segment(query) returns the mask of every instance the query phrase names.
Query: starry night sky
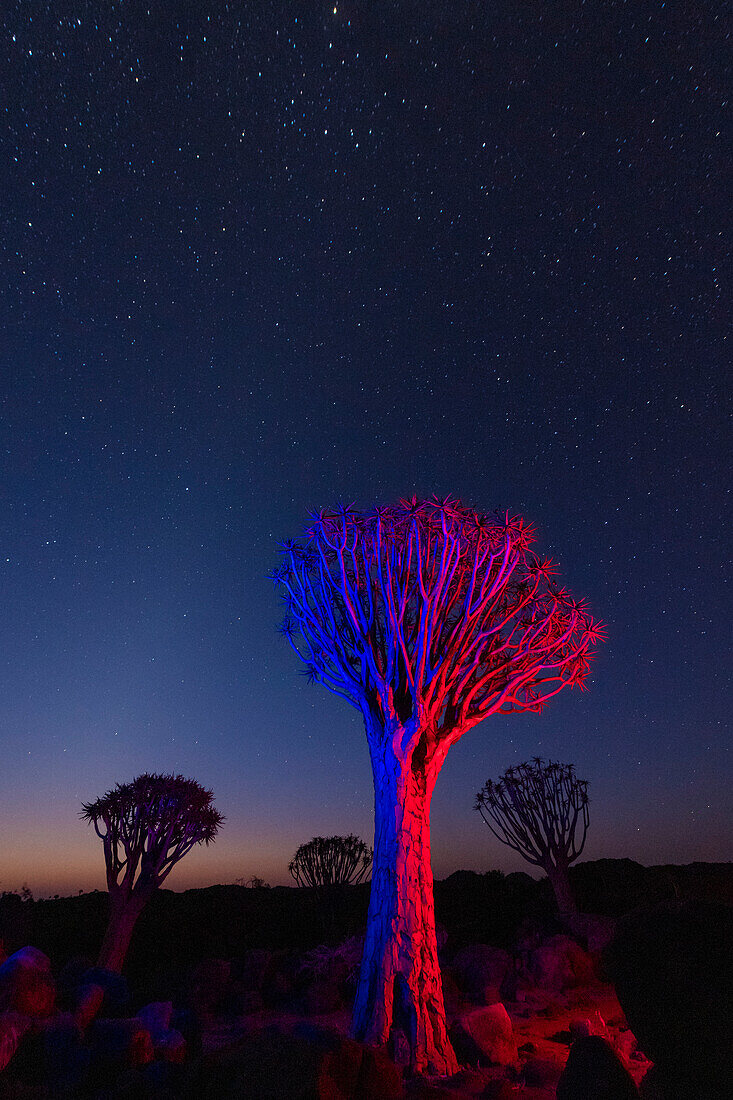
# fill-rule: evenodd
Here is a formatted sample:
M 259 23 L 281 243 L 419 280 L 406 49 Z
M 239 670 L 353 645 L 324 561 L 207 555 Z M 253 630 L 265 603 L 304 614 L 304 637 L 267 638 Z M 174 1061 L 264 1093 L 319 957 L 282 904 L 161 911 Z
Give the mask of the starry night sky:
M 609 626 L 586 693 L 564 691 L 540 716 L 488 719 L 451 750 L 433 801 L 433 867 L 440 878 L 459 867 L 521 869 L 521 860 L 496 842 L 472 807 L 484 779 L 536 753 L 573 763 L 591 785 L 591 828 L 584 858 L 630 857 L 646 863 L 730 859 L 731 779 L 726 723 L 729 634 L 725 565 L 725 306 L 720 281 L 727 207 L 723 142 L 725 32 L 719 4 L 502 0 L 496 3 L 258 2 L 44 2 L 3 4 L 0 25 L 2 92 L 1 309 L 0 891 L 27 882 L 38 894 L 104 886 L 101 844 L 78 818 L 79 804 L 143 770 L 182 772 L 213 788 L 227 823 L 214 847 L 190 854 L 168 881 L 175 889 L 257 875 L 284 883 L 293 849 L 315 834 L 357 832 L 371 841 L 373 795 L 366 743 L 357 712 L 306 679 L 275 627 L 282 612 L 265 572 L 277 561 L 276 540 L 297 534 L 309 509 L 345 500 L 366 506 L 406 495 L 451 494 L 484 511 L 507 507 L 537 525 L 539 550 L 558 559 L 564 580 Z

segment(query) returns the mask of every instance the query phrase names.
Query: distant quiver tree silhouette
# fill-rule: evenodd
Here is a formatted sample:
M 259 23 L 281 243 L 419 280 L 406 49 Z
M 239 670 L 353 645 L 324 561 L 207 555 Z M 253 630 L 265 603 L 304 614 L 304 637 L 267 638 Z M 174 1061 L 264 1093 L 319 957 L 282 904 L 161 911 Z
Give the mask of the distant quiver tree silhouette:
M 428 813 L 435 782 L 450 746 L 472 727 L 494 713 L 538 712 L 562 688 L 583 685 L 594 648 L 604 633 L 585 608 L 555 583 L 553 563 L 533 553 L 534 533 L 519 517 L 482 515 L 451 499 L 412 500 L 363 511 L 344 506 L 314 514 L 301 539 L 280 544 L 285 561 L 270 574 L 284 598 L 287 613 L 280 629 L 303 662 L 309 677 L 345 699 L 363 715 L 376 789 L 374 859 L 366 938 L 352 1025 L 355 1038 L 375 1044 L 387 1043 L 393 1026 L 407 1033 L 413 1070 L 438 1074 L 454 1073 L 458 1066 L 447 1032 L 435 931 Z
M 560 914 L 569 915 L 577 912 L 577 906 L 569 883 L 568 866 L 580 856 L 584 847 L 589 821 L 587 782 L 577 778 L 573 766 L 535 758 L 531 761 L 507 769 L 498 781 L 488 780 L 477 796 L 476 807 L 496 838 L 519 853 L 528 862 L 543 869 L 553 889 Z
M 145 773 L 125 784 L 119 784 L 94 802 L 83 804 L 81 817 L 92 823 L 103 844 L 110 905 L 110 918 L 99 956 L 99 965 L 117 972 L 121 970 L 135 924 L 144 907 L 175 865 L 198 843 L 212 843 L 224 820 L 213 804 L 213 793 L 192 780 L 182 776 L 150 774 Z
M 358 884 L 364 879 L 372 864 L 372 850 L 357 836 L 350 834 L 346 836 L 316 837 L 299 847 L 289 865 L 289 872 L 298 886 L 309 887 L 322 891 L 341 886 Z

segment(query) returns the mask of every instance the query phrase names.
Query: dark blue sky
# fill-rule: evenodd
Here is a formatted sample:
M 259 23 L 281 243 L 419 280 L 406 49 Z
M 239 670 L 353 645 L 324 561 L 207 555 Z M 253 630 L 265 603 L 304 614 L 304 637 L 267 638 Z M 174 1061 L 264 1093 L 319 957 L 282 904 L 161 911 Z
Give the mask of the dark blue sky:
M 212 787 L 228 822 L 214 848 L 188 856 L 170 884 L 203 884 L 256 874 L 284 883 L 293 849 L 316 833 L 371 832 L 372 792 L 366 744 L 357 713 L 306 680 L 275 628 L 281 609 L 265 574 L 276 558 L 275 540 L 298 533 L 308 509 L 347 499 L 364 506 L 407 494 L 452 494 L 482 510 L 507 507 L 538 526 L 538 549 L 559 559 L 563 579 L 609 626 L 586 694 L 563 692 L 540 717 L 489 719 L 451 751 L 433 800 L 434 871 L 521 866 L 490 834 L 471 805 L 484 779 L 535 753 L 575 763 L 593 796 L 587 857 L 626 856 L 648 862 L 730 858 L 729 647 L 725 531 L 725 335 L 724 31 L 718 4 L 512 2 L 499 3 L 47 3 L 3 5 L 0 39 L 5 74 L 0 235 L 2 530 L 0 609 L 0 890 L 27 882 L 40 893 L 103 884 L 100 844 L 77 818 L 80 803 L 143 770 L 180 771 Z

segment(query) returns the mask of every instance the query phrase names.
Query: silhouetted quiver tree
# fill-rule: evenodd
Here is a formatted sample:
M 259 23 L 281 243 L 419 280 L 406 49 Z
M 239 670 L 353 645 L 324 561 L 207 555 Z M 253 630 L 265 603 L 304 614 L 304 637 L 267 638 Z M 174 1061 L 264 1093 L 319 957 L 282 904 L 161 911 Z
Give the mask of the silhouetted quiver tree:
M 372 850 L 359 838 L 351 834 L 347 836 L 317 837 L 299 847 L 289 865 L 289 871 L 297 885 L 311 887 L 318 891 L 329 890 L 335 887 L 358 884 L 364 879 L 372 864 Z
M 337 935 L 336 913 L 344 902 L 344 887 L 362 882 L 372 864 L 372 851 L 361 839 L 353 835 L 347 836 L 316 837 L 298 848 L 289 866 L 289 872 L 298 886 L 311 888 L 316 898 L 323 927 L 323 933 L 329 941 Z
M 95 802 L 83 804 L 82 817 L 91 822 L 103 842 L 110 907 L 110 919 L 99 956 L 99 965 L 118 972 L 122 967 L 134 926 L 145 905 L 176 864 L 197 844 L 213 841 L 224 819 L 213 805 L 213 793 L 192 780 L 180 776 L 144 774 L 125 784 L 118 784 Z
M 497 781 L 488 780 L 477 796 L 476 807 L 497 839 L 515 850 L 526 860 L 544 870 L 552 886 L 560 913 L 564 916 L 578 911 L 569 883 L 568 866 L 582 854 L 589 822 L 587 781 L 578 779 L 572 766 L 535 758 L 533 760 L 508 769 Z
M 377 1044 L 388 1042 L 393 1024 L 407 1032 L 413 1069 L 441 1074 L 454 1072 L 458 1065 L 447 1034 L 435 932 L 428 812 L 435 783 L 448 750 L 468 729 L 494 713 L 539 712 L 546 701 L 567 686 L 582 686 L 593 650 L 603 633 L 584 606 L 555 584 L 553 564 L 532 553 L 533 532 L 519 518 L 482 516 L 453 500 L 411 500 L 362 512 L 346 507 L 314 515 L 301 540 L 281 544 L 285 562 L 271 574 L 285 599 L 286 617 L 281 628 L 311 677 L 361 711 L 365 724 L 375 784 L 375 836 L 371 894 L 364 954 L 354 1010 L 354 1037 Z

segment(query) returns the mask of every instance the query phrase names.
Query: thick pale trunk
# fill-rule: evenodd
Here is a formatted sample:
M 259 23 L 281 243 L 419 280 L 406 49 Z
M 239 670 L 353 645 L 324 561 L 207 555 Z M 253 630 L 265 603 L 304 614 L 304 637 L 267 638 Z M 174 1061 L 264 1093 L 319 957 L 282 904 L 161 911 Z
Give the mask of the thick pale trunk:
M 577 905 L 570 886 L 567 867 L 563 865 L 547 865 L 546 872 L 555 896 L 560 916 L 572 915 L 578 912 Z
M 411 1049 L 411 1068 L 416 1072 L 446 1075 L 457 1072 L 457 1061 L 447 1033 L 435 929 L 432 873 L 430 859 L 429 813 L 433 781 L 394 760 L 388 750 L 380 755 L 373 753 L 375 792 L 375 836 L 371 894 L 365 946 L 351 1032 L 358 1040 L 379 1045 L 389 1042 L 393 1028 L 405 1032 Z
M 134 928 L 138 918 L 148 899 L 137 896 L 122 900 L 110 898 L 110 917 L 98 958 L 98 965 L 117 973 L 121 972 Z

